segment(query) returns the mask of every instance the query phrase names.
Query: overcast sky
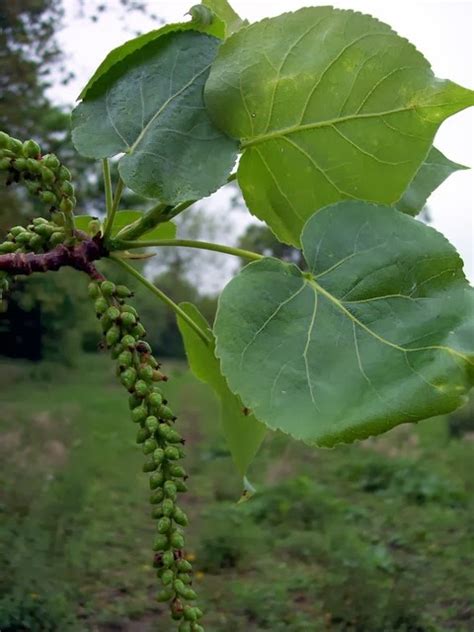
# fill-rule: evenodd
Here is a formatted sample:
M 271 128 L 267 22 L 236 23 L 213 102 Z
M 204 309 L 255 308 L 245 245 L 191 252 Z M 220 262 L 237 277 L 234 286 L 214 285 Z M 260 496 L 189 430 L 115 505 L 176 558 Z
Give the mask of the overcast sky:
M 431 63 L 436 76 L 450 79 L 467 87 L 474 88 L 473 64 L 474 56 L 473 31 L 473 6 L 470 0 L 385 0 L 332 1 L 333 6 L 352 9 L 371 14 L 389 24 L 400 34 L 412 41 Z M 96 23 L 79 19 L 73 8 L 75 4 L 74 0 L 63 0 L 66 7 L 66 25 L 60 34 L 60 42 L 76 75 L 76 80 L 67 86 L 56 85 L 52 91 L 54 98 L 63 103 L 72 103 L 90 75 L 110 50 L 130 38 L 135 31 L 145 32 L 157 27 L 141 15 L 134 15 L 124 22 L 119 20 L 114 7 L 118 7 L 120 0 L 105 0 L 111 10 Z M 429 201 L 434 226 L 447 236 L 464 258 L 466 272 L 472 283 L 474 279 L 473 171 L 462 171 L 453 175 L 432 196 Z M 436 138 L 436 146 L 451 159 L 469 166 L 473 165 L 474 108 L 456 115 L 443 124 Z M 233 0 L 232 4 L 239 14 L 253 22 L 265 17 L 317 3 L 310 0 Z M 147 3 L 151 11 L 168 21 L 181 21 L 194 0 L 151 0 Z M 218 211 L 225 198 L 220 197 L 210 202 L 210 207 Z M 237 220 L 234 230 L 241 226 L 242 220 Z

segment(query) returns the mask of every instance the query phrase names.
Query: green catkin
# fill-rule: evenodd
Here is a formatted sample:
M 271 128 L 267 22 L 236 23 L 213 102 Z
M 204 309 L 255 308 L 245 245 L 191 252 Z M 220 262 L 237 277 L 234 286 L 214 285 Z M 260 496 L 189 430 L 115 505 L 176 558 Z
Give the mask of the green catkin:
M 0 171 L 6 171 L 12 180 L 24 184 L 29 193 L 38 197 L 48 206 L 50 211 L 60 210 L 71 214 L 76 204 L 73 187 L 71 183 L 71 174 L 67 168 L 63 166 L 54 154 L 41 155 L 41 147 L 32 139 L 23 142 L 11 137 L 4 132 L 0 132 Z
M 156 534 L 152 546 L 155 555 L 153 565 L 156 569 L 161 586 L 156 598 L 160 603 L 169 602 L 171 618 L 179 622 L 179 630 L 198 632 L 204 629 L 197 623 L 203 613 L 197 608 L 186 603 L 196 599 L 196 594 L 192 589 L 192 564 L 184 558 L 185 539 L 181 529 L 189 523 L 186 514 L 179 506 L 179 494 L 186 491 L 186 472 L 179 461 L 184 457 L 183 440 L 179 432 L 172 426 L 177 419 L 155 383 L 167 379 L 158 369 L 160 365 L 153 356 L 150 346 L 143 339 L 146 333 L 135 309 L 123 301 L 133 295 L 127 287 L 107 281 L 100 283 L 90 282 L 89 293 L 104 332 L 105 342 L 116 362 L 118 378 L 130 394 L 128 402 L 132 421 L 138 425 L 136 439 L 146 457 L 142 470 L 149 475 L 151 515 L 156 522 Z

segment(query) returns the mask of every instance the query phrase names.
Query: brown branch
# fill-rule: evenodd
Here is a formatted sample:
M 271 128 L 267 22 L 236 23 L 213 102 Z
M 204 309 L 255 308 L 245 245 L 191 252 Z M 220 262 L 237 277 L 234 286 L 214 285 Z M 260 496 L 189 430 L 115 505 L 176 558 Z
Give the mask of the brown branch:
M 67 266 L 86 273 L 93 279 L 102 280 L 103 276 L 95 267 L 94 262 L 104 257 L 107 253 L 99 237 L 85 239 L 71 248 L 61 244 L 45 254 L 23 253 L 13 253 L 0 255 L 0 270 L 12 275 L 29 275 L 36 272 L 56 271 Z

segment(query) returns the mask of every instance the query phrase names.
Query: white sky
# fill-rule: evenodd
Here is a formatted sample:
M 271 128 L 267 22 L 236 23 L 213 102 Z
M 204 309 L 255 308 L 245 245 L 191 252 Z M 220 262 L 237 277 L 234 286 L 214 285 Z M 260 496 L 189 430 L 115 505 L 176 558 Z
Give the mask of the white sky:
M 412 41 L 431 63 L 435 74 L 442 78 L 448 78 L 467 87 L 474 88 L 473 5 L 470 0 L 367 0 L 341 1 L 337 0 L 330 3 L 339 8 L 348 8 L 371 14 L 392 26 L 398 33 Z M 60 32 L 59 40 L 78 78 L 68 86 L 55 85 L 51 92 L 56 101 L 72 103 L 89 77 L 110 49 L 131 38 L 134 31 L 145 32 L 157 27 L 141 15 L 134 15 L 125 23 L 118 20 L 114 7 L 118 7 L 120 0 L 107 0 L 106 4 L 112 8 L 96 23 L 80 19 L 73 10 L 74 0 L 65 0 L 66 12 L 66 27 Z M 472 171 L 462 171 L 451 176 L 432 196 L 429 201 L 434 226 L 448 237 L 463 257 L 467 276 L 474 282 L 474 224 L 473 220 L 474 180 Z M 449 119 L 442 125 L 435 142 L 436 146 L 451 159 L 468 166 L 473 166 L 474 107 Z M 267 16 L 275 15 L 317 3 L 310 0 L 232 0 L 232 4 L 239 14 L 253 22 Z M 148 0 L 149 9 L 169 22 L 180 21 L 191 5 L 199 0 Z M 227 242 L 235 241 L 235 233 L 242 229 L 242 219 L 238 218 L 227 234 Z M 217 212 L 225 202 L 225 196 L 218 194 L 208 205 Z M 229 274 L 225 273 L 216 285 L 221 286 Z

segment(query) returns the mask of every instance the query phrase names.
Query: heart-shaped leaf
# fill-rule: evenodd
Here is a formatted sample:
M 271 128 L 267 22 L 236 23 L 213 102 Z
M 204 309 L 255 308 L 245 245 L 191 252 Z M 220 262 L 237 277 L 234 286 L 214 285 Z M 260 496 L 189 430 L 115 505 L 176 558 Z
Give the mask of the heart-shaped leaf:
M 221 420 L 223 431 L 227 441 L 235 464 L 241 475 L 244 476 L 263 440 L 266 433 L 266 427 L 258 421 L 253 414 L 244 407 L 240 398 L 232 393 L 221 373 L 219 363 L 215 356 L 214 350 L 215 340 L 206 320 L 195 306 L 190 303 L 181 303 L 180 307 L 210 335 L 211 343 L 207 347 L 191 327 L 182 319 L 178 317 L 178 324 L 183 340 L 190 367 L 194 375 L 200 380 L 208 384 L 213 389 L 221 404 Z
M 435 78 L 428 62 L 409 42 L 392 31 L 390 27 L 367 15 L 328 7 L 314 7 L 263 20 L 237 32 L 222 44 L 206 86 L 205 97 L 211 116 L 220 129 L 241 142 L 243 152 L 238 171 L 238 180 L 250 211 L 268 224 L 280 240 L 298 246 L 300 233 L 306 220 L 318 209 L 343 199 L 354 198 L 392 205 L 399 200 L 427 155 L 438 127 L 447 117 L 474 103 L 474 93 L 449 81 Z
M 474 292 L 463 275 L 461 259 L 447 240 L 433 229 L 394 209 L 361 202 L 347 201 L 320 210 L 306 224 L 302 237 L 303 249 L 309 272 L 303 273 L 296 266 L 273 259 L 264 259 L 249 265 L 229 283 L 221 295 L 215 324 L 216 352 L 232 391 L 238 393 L 261 421 L 310 443 L 328 447 L 381 433 L 403 422 L 415 421 L 451 411 L 463 403 L 474 378 Z
M 89 80 L 79 95 L 78 100 L 82 100 L 91 95 L 92 88 L 95 91 L 103 89 L 108 81 L 109 71 L 126 58 L 152 42 L 169 33 L 180 31 L 195 30 L 219 37 L 223 37 L 225 30 L 225 25 L 220 19 L 218 24 L 205 25 L 197 23 L 194 21 L 166 25 L 160 28 L 141 35 L 130 40 L 109 52 L 106 57 Z
M 453 173 L 459 170 L 464 170 L 468 168 L 450 160 L 434 147 L 432 147 L 428 155 L 400 200 L 393 205 L 400 211 L 414 216 L 421 212 L 431 194 Z
M 124 156 L 119 160 L 119 171 L 124 182 L 132 190 L 146 197 L 159 199 L 163 202 L 172 205 L 207 196 L 225 183 L 236 159 L 236 143 L 217 130 L 211 123 L 203 102 L 203 88 L 219 43 L 219 39 L 192 30 L 167 33 L 128 56 L 124 62 L 113 67 L 114 80 L 107 74 L 107 88 L 98 92 L 94 89 L 72 113 L 73 143 L 81 154 L 95 158 L 110 157 L 123 152 Z

